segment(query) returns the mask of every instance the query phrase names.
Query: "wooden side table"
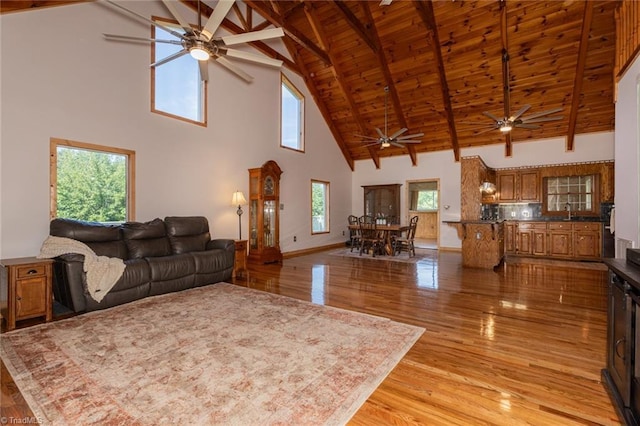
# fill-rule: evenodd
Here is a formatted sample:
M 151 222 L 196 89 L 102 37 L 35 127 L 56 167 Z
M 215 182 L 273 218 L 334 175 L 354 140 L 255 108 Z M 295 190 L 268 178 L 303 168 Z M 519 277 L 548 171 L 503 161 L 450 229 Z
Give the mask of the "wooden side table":
M 15 329 L 17 321 L 31 318 L 44 317 L 47 322 L 52 320 L 52 269 L 53 259 L 38 259 L 34 257 L 26 257 L 0 260 L 0 266 L 2 266 L 2 276 L 0 282 L 0 304 L 2 315 L 6 321 L 8 331 Z
M 235 256 L 234 267 L 232 275 L 233 279 L 241 272 L 247 272 L 247 240 L 235 240 Z

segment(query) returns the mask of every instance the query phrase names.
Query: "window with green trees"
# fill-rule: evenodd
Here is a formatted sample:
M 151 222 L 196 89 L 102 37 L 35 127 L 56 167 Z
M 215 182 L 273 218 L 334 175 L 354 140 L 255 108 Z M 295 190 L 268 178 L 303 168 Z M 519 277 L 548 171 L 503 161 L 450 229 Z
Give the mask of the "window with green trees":
M 123 222 L 134 219 L 132 194 L 134 170 L 135 152 L 131 151 L 65 140 L 51 139 L 51 184 L 52 188 L 51 217 L 57 217 L 105 223 L 110 222 Z
M 312 234 L 329 232 L 329 182 L 320 181 L 316 180 L 311 181 L 312 206 L 311 204 Z

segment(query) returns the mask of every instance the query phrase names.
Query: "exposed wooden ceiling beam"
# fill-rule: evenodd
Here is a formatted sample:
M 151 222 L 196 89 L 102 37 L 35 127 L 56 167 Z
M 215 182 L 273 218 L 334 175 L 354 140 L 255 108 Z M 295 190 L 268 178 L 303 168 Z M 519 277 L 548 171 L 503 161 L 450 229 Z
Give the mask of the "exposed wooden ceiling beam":
M 385 56 L 377 30 L 371 12 L 368 2 L 363 3 L 363 9 L 371 29 L 371 40 L 373 43 L 373 51 L 377 56 L 380 68 L 383 73 L 392 101 L 398 122 L 400 123 L 401 128 L 407 128 L 408 126 L 402 106 L 396 89 L 394 83 L 394 81 L 388 66 L 388 62 Z M 413 166 L 417 165 L 417 154 L 415 148 L 412 144 L 406 144 L 405 146 L 409 154 Z
M 365 134 L 365 126 L 356 104 L 344 80 L 344 73 L 336 61 L 331 56 L 331 51 L 328 49 L 329 59 L 332 64 L 331 71 L 339 87 L 342 95 L 347 101 L 350 107 L 354 121 L 355 121 L 361 134 Z M 319 41 L 322 48 L 326 50 L 328 45 L 328 41 L 322 25 L 317 16 L 313 2 L 305 3 L 304 12 L 316 37 Z M 380 163 L 379 156 L 376 150 L 369 146 L 369 151 L 377 169 L 380 168 Z
M 341 0 L 337 0 L 332 3 L 342 14 L 346 20 L 349 25 L 356 33 L 371 49 L 373 51 L 377 53 L 380 47 L 375 42 L 370 35 L 367 29 L 359 20 L 347 5 L 345 1 Z M 370 20 L 370 24 L 374 21 Z
M 427 35 L 434 52 L 444 107 L 447 119 L 455 161 L 460 161 L 460 151 L 455 121 L 444 64 L 433 6 L 431 0 L 427 1 L 422 1 L 414 0 L 414 4 L 422 20 L 427 28 Z
M 587 50 L 591 25 L 593 14 L 593 4 L 591 0 L 584 1 L 584 12 L 582 22 L 581 36 L 574 80 L 571 107 L 567 132 L 567 151 L 573 151 L 574 147 L 574 141 L 577 122 L 577 117 L 579 110 L 584 77 L 584 71 L 586 62 Z
M 246 0 L 245 3 L 258 12 L 265 19 L 274 25 L 282 28 L 286 35 L 300 45 L 307 49 L 321 60 L 327 65 L 331 65 L 331 62 L 325 50 L 323 50 L 301 32 L 291 26 L 287 25 L 286 20 L 281 16 L 275 13 L 273 9 L 266 4 L 262 2 L 250 0 Z

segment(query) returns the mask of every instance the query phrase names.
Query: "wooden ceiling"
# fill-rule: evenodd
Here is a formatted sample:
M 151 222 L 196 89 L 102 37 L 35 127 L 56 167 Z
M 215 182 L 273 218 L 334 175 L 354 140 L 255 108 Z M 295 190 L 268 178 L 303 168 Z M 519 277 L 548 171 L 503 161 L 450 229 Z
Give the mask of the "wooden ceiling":
M 614 100 L 615 10 L 620 1 L 610 0 L 589 1 L 573 0 L 534 1 L 530 0 L 420 1 L 396 0 L 385 6 L 376 1 L 245 1 L 243 5 L 234 7 L 235 17 L 229 16 L 222 25 L 234 34 L 278 25 L 285 30 L 284 41 L 292 61 L 260 42 L 251 43 L 265 54 L 285 60 L 285 66 L 302 76 L 350 167 L 358 160 L 373 160 L 378 168 L 382 157 L 403 155 L 409 157 L 408 164 L 417 164 L 417 153 L 447 150 L 458 160 L 461 148 L 504 143 L 506 155 L 510 155 L 512 142 L 567 136 L 567 149 L 572 149 L 575 134 L 614 130 Z M 492 123 L 484 111 L 503 118 L 505 101 L 509 102 L 511 115 L 527 103 L 531 107 L 524 116 L 562 107 L 562 120 L 540 123 L 540 129 L 515 128 L 506 138 L 498 129 L 478 134 Z M 405 148 L 368 146 L 357 135 L 377 137 L 376 127 L 384 130 L 385 87 L 389 87 L 388 133 L 407 127 L 409 133 L 424 133 L 422 143 L 409 145 Z M 28 8 L 56 5 L 63 1 L 2 1 L 2 13 Z M 508 53 L 508 97 L 503 86 L 503 50 Z M 181 0 L 195 10 L 197 1 Z M 204 15 L 209 15 L 212 8 L 202 7 Z

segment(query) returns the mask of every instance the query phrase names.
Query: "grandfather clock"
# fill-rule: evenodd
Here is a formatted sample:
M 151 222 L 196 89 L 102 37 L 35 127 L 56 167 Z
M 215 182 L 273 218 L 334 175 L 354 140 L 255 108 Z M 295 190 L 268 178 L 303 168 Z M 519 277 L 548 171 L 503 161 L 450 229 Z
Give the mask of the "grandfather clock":
M 249 262 L 266 263 L 282 262 L 282 256 L 279 244 L 279 184 L 282 171 L 275 161 L 269 160 L 259 168 L 249 169 L 249 227 L 250 231 L 249 242 L 249 254 L 248 258 Z

